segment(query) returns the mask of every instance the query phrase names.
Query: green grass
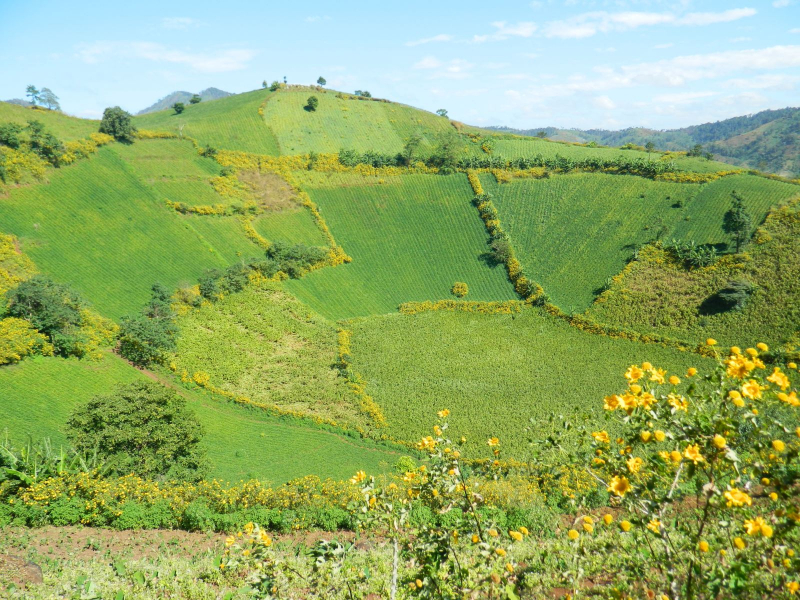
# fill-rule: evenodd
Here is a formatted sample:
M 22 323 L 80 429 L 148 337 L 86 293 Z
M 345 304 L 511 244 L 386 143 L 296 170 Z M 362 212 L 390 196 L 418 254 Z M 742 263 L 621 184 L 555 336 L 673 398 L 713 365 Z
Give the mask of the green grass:
M 383 185 L 358 186 L 359 176 L 350 177 L 351 186 L 331 188 L 309 188 L 309 193 L 320 209 L 337 241 L 354 260 L 350 264 L 313 271 L 300 280 L 286 281 L 286 288 L 325 317 L 336 319 L 392 312 L 403 302 L 453 298 L 449 291 L 455 281 L 462 281 L 469 285 L 468 300 L 508 300 L 516 297 L 502 267 L 491 268 L 480 258 L 487 250 L 487 233 L 471 202 L 473 194 L 464 175 L 440 176 L 410 175 Z
M 334 91 L 321 91 L 302 90 L 278 92 L 267 101 L 264 117 L 277 137 L 282 155 L 304 154 L 310 151 L 321 152 L 337 152 L 343 148 L 363 152 L 369 150 L 385 153 L 398 153 L 408 138 L 417 133 L 423 136 L 423 149 L 427 150 L 435 144 L 436 136 L 453 130 L 448 119 L 414 108 L 394 103 L 337 98 Z M 319 101 L 318 109 L 312 112 L 304 109 L 309 95 L 315 95 Z
M 60 281 L 71 283 L 104 315 L 115 318 L 139 309 L 148 300 L 150 287 L 156 280 L 169 287 L 192 282 L 207 268 L 226 266 L 238 258 L 236 253 L 256 255 L 261 251 L 246 239 L 239 223 L 235 218 L 181 216 L 171 210 L 136 171 L 137 166 L 118 155 L 118 145 L 101 148 L 93 158 L 51 172 L 49 184 L 29 186 L 12 190 L 9 198 L 0 203 L 0 231 L 19 236 L 25 251 L 41 271 Z M 133 147 L 149 153 L 151 145 L 135 143 Z
M 26 126 L 28 120 L 37 120 L 44 124 L 47 131 L 51 132 L 62 141 L 69 141 L 86 138 L 91 134 L 98 131 L 100 123 L 96 121 L 68 116 L 60 112 L 45 110 L 36 110 L 0 101 L 0 124 L 9 122 Z
M 235 150 L 259 154 L 277 155 L 279 150 L 275 136 L 259 114 L 258 109 L 271 92 L 265 90 L 253 91 L 195 105 L 188 105 L 185 111 L 179 115 L 170 110 L 166 110 L 135 117 L 134 122 L 137 128 L 177 133 L 179 125 L 184 125 L 183 135 L 194 138 L 202 145 L 210 145 L 218 149 Z
M 252 477 L 279 483 L 310 474 L 339 479 L 349 477 L 356 469 L 367 468 L 374 472 L 381 472 L 387 463 L 392 464 L 400 457 L 396 452 L 374 444 L 293 421 L 276 418 L 262 411 L 248 409 L 212 399 L 206 394 L 183 390 L 183 394 L 205 429 L 204 443 L 214 467 L 209 476 L 231 481 Z M 99 362 L 45 358 L 28 359 L 14 366 L 0 368 L 0 412 L 3 416 L 0 428 L 8 430 L 13 440 L 23 444 L 29 434 L 35 439 L 49 436 L 57 445 L 67 442 L 61 431 L 72 409 L 97 394 L 109 393 L 116 384 L 143 379 L 143 375 L 115 356 L 109 355 Z
M 559 155 L 574 159 L 597 158 L 611 160 L 621 157 L 627 160 L 641 159 L 659 161 L 674 162 L 679 170 L 697 172 L 713 172 L 735 168 L 730 165 L 716 161 L 710 161 L 703 158 L 680 156 L 665 156 L 658 152 L 650 153 L 634 150 L 624 150 L 613 147 L 599 147 L 595 148 L 575 145 L 532 137 L 530 138 L 503 138 L 495 139 L 494 155 L 509 159 L 541 155 L 547 159 Z
M 800 306 L 797 301 L 800 272 L 800 255 L 797 251 L 797 241 L 800 237 L 800 215 L 796 208 L 780 212 L 769 219 L 763 228 L 768 234 L 768 241 L 752 244 L 746 249 L 750 258 L 740 262 L 728 256 L 710 268 L 688 270 L 657 250 L 648 250 L 625 274 L 598 303 L 594 304 L 588 312 L 593 319 L 613 325 L 700 342 L 711 336 L 724 345 L 752 346 L 762 341 L 776 347 L 792 340 L 800 330 Z M 756 284 L 756 289 L 742 310 L 719 312 L 703 310 L 704 303 L 726 285 L 729 280 L 743 278 Z
M 257 232 L 268 240 L 275 241 L 282 240 L 295 244 L 300 243 L 315 246 L 326 246 L 327 242 L 321 231 L 314 221 L 310 212 L 305 206 L 274 211 L 268 211 L 256 217 L 253 224 Z
M 635 176 L 577 173 L 553 176 L 547 179 L 519 179 L 499 186 L 491 175 L 481 175 L 484 188 L 493 195 L 503 228 L 508 234 L 526 273 L 541 284 L 554 303 L 567 311 L 581 311 L 587 308 L 608 278 L 617 274 L 633 254 L 635 246 L 655 239 L 659 230 L 666 241 L 673 238 L 700 243 L 724 243 L 728 238 L 721 229 L 724 212 L 730 207 L 732 190 L 737 189 L 742 193 L 755 222 L 760 222 L 772 206 L 796 194 L 799 187 L 749 175 L 729 176 L 704 185 L 659 182 Z M 684 202 L 682 209 L 673 206 L 680 201 Z
M 593 416 L 602 413 L 603 397 L 620 391 L 624 386 L 623 372 L 631 364 L 646 361 L 682 374 L 688 366 L 706 366 L 711 362 L 696 355 L 657 346 L 587 334 L 533 308 L 516 315 L 483 315 L 455 312 L 428 312 L 415 315 L 389 315 L 360 320 L 352 326 L 353 367 L 368 381 L 367 391 L 381 407 L 388 421 L 388 432 L 399 439 L 414 440 L 430 433 L 438 410 L 449 409 L 450 436 L 466 436 L 471 454 L 487 454 L 486 438 L 499 436 L 506 457 L 527 458 L 527 436 L 540 441 L 547 432 L 545 420 L 550 413 L 562 414 L 575 422 L 593 422 Z M 523 430 L 528 426 L 532 428 L 529 434 Z
M 280 290 L 280 284 L 273 283 L 258 287 L 249 287 L 240 293 L 230 295 L 215 303 L 210 303 L 179 318 L 178 325 L 182 331 L 174 359 L 178 372 L 186 371 L 190 375 L 198 371 L 208 372 L 212 385 L 258 402 L 351 425 L 369 426 L 369 419 L 359 412 L 359 398 L 350 391 L 345 380 L 333 365 L 337 359 L 337 332 L 335 327 L 292 297 Z

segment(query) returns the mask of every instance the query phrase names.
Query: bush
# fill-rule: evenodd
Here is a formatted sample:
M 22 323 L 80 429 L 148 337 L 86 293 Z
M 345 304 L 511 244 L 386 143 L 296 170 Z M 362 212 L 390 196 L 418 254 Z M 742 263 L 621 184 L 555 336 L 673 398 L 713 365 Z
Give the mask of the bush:
M 715 295 L 719 302 L 725 310 L 741 310 L 755 289 L 755 286 L 749 281 L 745 279 L 735 279 L 727 282 L 724 288 Z
M 305 107 L 306 110 L 311 112 L 316 111 L 317 107 L 318 107 L 319 101 L 317 97 L 312 95 L 307 99 L 307 103 Z
M 60 140 L 51 133 L 46 131 L 43 124 L 37 121 L 28 121 L 29 141 L 30 149 L 44 160 L 57 167 L 60 164 L 61 158 L 65 150 L 63 145 Z
M 130 384 L 118 386 L 112 394 L 97 396 L 73 411 L 66 425 L 67 437 L 79 452 L 96 451 L 99 457 L 107 461 L 110 471 L 119 474 L 133 474 L 155 479 L 199 480 L 208 467 L 205 452 L 201 445 L 202 428 L 193 413 L 187 409 L 185 400 L 174 392 L 155 382 L 138 382 Z
M 124 317 L 121 324 L 119 353 L 124 357 L 138 366 L 146 367 L 154 363 L 163 363 L 168 353 L 175 350 L 178 330 L 174 320 L 175 315 L 171 305 L 171 297 L 168 290 L 156 282 L 152 287 L 152 295 L 150 301 L 140 315 Z
M 174 110 L 175 114 L 181 114 L 185 109 L 186 108 L 184 103 L 180 102 L 176 102 L 170 107 Z
M 101 121 L 99 132 L 113 136 L 118 141 L 126 143 L 133 143 L 137 129 L 132 123 L 132 118 L 131 114 L 117 106 L 116 107 L 106 108 Z
M 451 289 L 451 293 L 455 296 L 459 298 L 465 297 L 468 293 L 468 287 L 466 283 L 462 282 L 455 282 Z
M 5 123 L 0 125 L 0 144 L 15 149 L 20 149 L 21 141 L 19 135 L 23 128 L 18 124 L 14 123 Z

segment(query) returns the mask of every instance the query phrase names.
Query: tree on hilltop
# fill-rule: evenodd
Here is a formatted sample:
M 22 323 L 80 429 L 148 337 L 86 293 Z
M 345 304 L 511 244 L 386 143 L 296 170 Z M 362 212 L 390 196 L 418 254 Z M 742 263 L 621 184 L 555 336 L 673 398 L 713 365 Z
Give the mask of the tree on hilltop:
M 320 76 L 317 81 L 317 84 L 321 86 L 325 86 L 327 82 L 325 78 L 321 76 Z
M 39 101 L 50 110 L 60 110 L 59 98 L 49 88 L 43 87 L 39 94 Z
M 174 110 L 175 114 L 181 114 L 185 109 L 185 104 L 181 102 L 177 102 L 173 104 L 171 108 Z
M 449 112 L 445 109 L 441 108 L 436 111 L 436 114 L 442 117 L 447 117 L 448 113 Z
M 307 111 L 312 112 L 316 111 L 318 106 L 319 102 L 317 97 L 312 95 L 307 99 L 307 103 L 305 107 L 304 107 Z
M 200 103 L 202 100 L 201 96 L 197 94 L 195 94 L 191 97 L 190 102 L 190 104 L 194 105 Z
M 732 237 L 738 254 L 750 238 L 752 227 L 752 219 L 744 204 L 744 198 L 734 190 L 730 193 L 733 199 L 731 207 L 724 215 L 723 224 L 723 231 Z
M 135 134 L 137 130 L 131 121 L 132 116 L 118 106 L 105 109 L 100 125 L 99 132 L 113 136 L 118 141 L 125 143 L 133 143 Z
M 28 85 L 26 88 L 26 96 L 30 97 L 30 101 L 35 107 L 39 100 L 39 96 L 40 92 L 34 85 Z
M 279 81 L 275 80 L 270 84 L 269 89 L 270 91 L 274 92 L 280 89 L 281 85 Z

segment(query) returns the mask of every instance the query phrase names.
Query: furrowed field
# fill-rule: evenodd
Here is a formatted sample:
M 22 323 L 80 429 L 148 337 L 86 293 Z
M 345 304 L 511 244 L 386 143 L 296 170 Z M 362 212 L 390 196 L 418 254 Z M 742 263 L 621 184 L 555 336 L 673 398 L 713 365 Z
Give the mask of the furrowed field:
M 279 155 L 279 148 L 275 136 L 259 114 L 258 110 L 271 93 L 266 90 L 253 91 L 195 105 L 188 105 L 185 111 L 178 116 L 173 110 L 166 110 L 135 117 L 134 124 L 141 129 L 163 131 L 178 134 L 180 125 L 184 125 L 183 135 L 194 138 L 202 145 L 209 145 L 219 149 L 236 150 L 258 154 Z
M 266 103 L 264 118 L 274 132 L 282 154 L 291 155 L 311 152 L 328 153 L 338 152 L 342 148 L 363 152 L 368 150 L 391 154 L 401 151 L 406 139 L 417 133 L 421 134 L 423 139 L 422 149 L 428 150 L 435 145 L 437 135 L 452 131 L 449 120 L 430 113 L 399 104 L 365 100 L 358 100 L 354 97 L 337 98 L 334 92 L 306 89 L 298 91 L 291 90 L 277 94 Z M 310 94 L 316 96 L 320 102 L 316 111 L 307 111 L 304 107 Z
M 118 153 L 118 145 L 102 148 L 91 158 L 52 172 L 49 183 L 15 189 L 0 204 L 0 231 L 20 237 L 23 249 L 44 273 L 74 286 L 104 315 L 115 318 L 138 309 L 149 296 L 149 288 L 156 280 L 169 287 L 192 282 L 207 268 L 226 266 L 244 257 L 262 252 L 246 238 L 239 222 L 233 217 L 217 217 L 212 221 L 204 221 L 207 217 L 182 216 L 166 206 L 164 199 L 146 181 L 154 179 L 156 167 L 146 160 L 127 162 Z M 132 150 L 125 148 L 123 154 L 130 152 L 135 156 L 145 156 L 161 142 L 143 143 L 137 141 Z M 179 162 L 178 173 L 195 172 L 193 163 Z M 174 174 L 171 166 L 161 173 Z
M 667 241 L 674 238 L 687 242 L 725 244 L 729 239 L 722 230 L 723 215 L 730 207 L 732 189 L 742 194 L 755 223 L 761 223 L 769 208 L 797 194 L 797 186 L 748 175 L 733 175 L 705 184 L 659 182 L 635 176 L 578 173 L 552 176 L 546 179 L 518 179 L 499 186 L 491 175 L 481 175 L 483 187 L 493 195 L 503 228 L 508 234 L 526 273 L 541 284 L 554 303 L 569 312 L 585 310 L 609 278 L 619 273 L 638 245 L 660 238 Z
M 487 251 L 487 234 L 471 202 L 473 194 L 464 175 L 437 176 L 410 175 L 379 185 L 359 186 L 360 176 L 337 177 L 338 187 L 308 187 L 309 193 L 318 206 L 336 240 L 353 259 L 353 263 L 312 272 L 302 279 L 286 281 L 286 289 L 325 317 L 336 319 L 392 312 L 403 302 L 453 298 L 450 292 L 453 282 L 462 281 L 469 285 L 467 300 L 508 300 L 516 297 L 502 267 L 490 267 L 482 257 Z
M 625 388 L 622 374 L 629 365 L 647 360 L 682 377 L 689 366 L 707 366 L 710 361 L 692 353 L 584 333 L 535 309 L 526 309 L 515 315 L 482 315 L 459 312 L 432 311 L 413 315 L 388 315 L 359 320 L 352 324 L 353 367 L 368 381 L 367 391 L 380 405 L 388 421 L 388 432 L 399 439 L 414 440 L 430 434 L 438 410 L 449 409 L 450 436 L 466 435 L 471 454 L 488 455 L 487 437 L 498 436 L 506 456 L 525 460 L 529 455 L 528 436 L 540 442 L 548 432 L 547 416 L 551 413 L 568 415 L 574 423 L 592 423 L 592 416 L 602 412 L 602 398 Z
M 274 417 L 262 410 L 245 408 L 212 398 L 205 393 L 183 390 L 181 394 L 186 397 L 205 430 L 204 442 L 213 466 L 210 476 L 230 481 L 253 478 L 279 483 L 310 474 L 341 479 L 352 475 L 353 465 L 362 465 L 379 473 L 401 456 L 397 451 L 351 437 L 329 432 L 299 421 Z M 108 355 L 101 361 L 48 358 L 29 359 L 18 365 L 0 368 L 0 397 L 3 419 L 0 437 L 7 430 L 13 441 L 19 444 L 25 443 L 29 435 L 35 440 L 49 437 L 57 448 L 66 441 L 61 431 L 72 409 L 97 394 L 110 393 L 116 384 L 142 380 L 145 376 L 114 355 Z
M 87 138 L 90 134 L 98 131 L 99 121 L 68 116 L 58 112 L 46 110 L 32 110 L 28 108 L 0 101 L 0 123 L 15 123 L 26 127 L 28 121 L 35 120 L 44 124 L 45 128 L 64 141 L 69 141 Z

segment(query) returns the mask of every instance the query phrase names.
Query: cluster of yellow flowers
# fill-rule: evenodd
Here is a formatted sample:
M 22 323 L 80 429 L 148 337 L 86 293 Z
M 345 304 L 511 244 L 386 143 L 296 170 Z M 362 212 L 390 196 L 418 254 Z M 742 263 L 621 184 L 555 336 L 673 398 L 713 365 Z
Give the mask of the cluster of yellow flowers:
M 399 312 L 403 314 L 416 314 L 428 311 L 453 311 L 470 312 L 484 314 L 506 314 L 519 313 L 526 304 L 519 300 L 482 302 L 478 301 L 463 301 L 450 299 L 437 301 L 408 302 L 400 304 L 398 308 Z
M 19 250 L 19 241 L 15 236 L 0 234 L 0 297 L 23 281 L 36 273 L 36 267 L 27 255 L 26 255 Z
M 723 177 L 743 173 L 744 171 L 740 169 L 732 169 L 722 171 L 701 173 L 695 172 L 675 171 L 656 175 L 655 180 L 660 181 L 665 181 L 677 183 L 706 183 L 717 180 Z
M 4 146 L 0 146 L 0 166 L 4 171 L 6 181 L 10 181 L 16 183 L 20 183 L 27 173 L 36 180 L 40 180 L 45 176 L 47 163 L 36 154 L 32 152 L 20 149 L 19 150 Z
M 23 319 L 9 317 L 0 320 L 0 365 L 18 362 L 22 358 L 33 354 L 52 355 L 54 350 L 44 334 L 39 333 L 32 325 Z

